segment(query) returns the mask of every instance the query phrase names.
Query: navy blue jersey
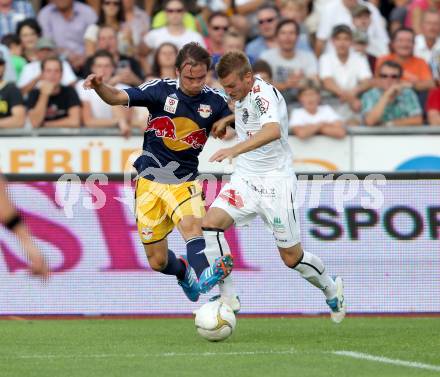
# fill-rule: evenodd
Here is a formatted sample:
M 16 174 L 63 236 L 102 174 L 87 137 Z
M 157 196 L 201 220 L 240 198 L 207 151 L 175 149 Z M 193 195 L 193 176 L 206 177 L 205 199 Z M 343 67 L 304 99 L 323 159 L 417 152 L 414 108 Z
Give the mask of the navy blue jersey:
M 133 164 L 141 177 L 164 183 L 175 183 L 188 180 L 194 180 L 198 173 L 198 156 L 203 148 L 211 131 L 213 124 L 218 120 L 231 114 L 224 96 L 217 91 L 206 86 L 202 90 L 198 96 L 188 96 L 180 90 L 177 80 L 165 79 L 158 79 L 144 83 L 138 87 L 126 89 L 129 99 L 129 106 L 136 106 L 147 107 L 150 113 L 144 134 L 143 153 Z

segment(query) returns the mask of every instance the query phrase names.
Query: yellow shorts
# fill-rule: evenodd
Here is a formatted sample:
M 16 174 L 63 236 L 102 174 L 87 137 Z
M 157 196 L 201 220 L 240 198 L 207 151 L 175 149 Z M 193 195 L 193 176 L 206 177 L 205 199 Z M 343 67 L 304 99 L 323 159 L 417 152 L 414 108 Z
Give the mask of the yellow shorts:
M 149 244 L 157 242 L 165 238 L 174 228 L 184 216 L 193 216 L 197 218 L 202 218 L 205 214 L 205 210 L 203 194 L 200 184 L 196 181 L 192 181 L 179 184 L 165 184 L 152 181 L 143 178 L 139 178 L 136 183 L 135 196 L 135 206 L 136 220 L 139 234 L 143 244 Z

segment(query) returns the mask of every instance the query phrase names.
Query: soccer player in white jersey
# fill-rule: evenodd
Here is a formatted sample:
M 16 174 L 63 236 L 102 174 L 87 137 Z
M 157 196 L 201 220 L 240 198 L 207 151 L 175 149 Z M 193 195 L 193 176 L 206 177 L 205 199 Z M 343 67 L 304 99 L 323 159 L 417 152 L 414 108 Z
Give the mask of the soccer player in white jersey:
M 340 323 L 345 315 L 345 308 L 342 279 L 338 277 L 332 279 L 328 274 L 321 259 L 315 255 L 301 248 L 298 220 L 294 211 L 294 204 L 297 182 L 292 166 L 292 156 L 287 142 L 288 134 L 288 118 L 285 100 L 277 89 L 254 75 L 247 57 L 241 51 L 232 51 L 222 56 L 216 68 L 217 75 L 226 92 L 235 103 L 235 127 L 239 141 L 235 146 L 218 150 L 209 161 L 220 161 L 237 157 L 235 170 L 229 183 L 225 185 L 212 205 L 202 223 L 206 246 L 205 253 L 210 261 L 214 261 L 217 256 L 231 253 L 223 232 L 234 224 L 238 226 L 246 224 L 259 215 L 273 234 L 281 257 L 286 266 L 299 272 L 303 278 L 323 291 L 334 322 Z M 229 276 L 220 287 L 221 301 L 234 304 L 236 294 Z M 233 117 L 214 124 L 213 133 L 218 137 L 223 137 L 228 123 Z M 205 275 L 208 279 L 212 272 L 207 268 L 199 280 L 200 291 L 207 292 L 212 286 L 204 287 Z

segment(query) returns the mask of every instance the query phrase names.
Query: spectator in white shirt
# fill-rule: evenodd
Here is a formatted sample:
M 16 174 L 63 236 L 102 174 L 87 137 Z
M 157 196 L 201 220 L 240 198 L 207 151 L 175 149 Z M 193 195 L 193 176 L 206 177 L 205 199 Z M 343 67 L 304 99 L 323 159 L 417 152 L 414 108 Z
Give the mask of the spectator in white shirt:
M 82 114 L 84 126 L 91 128 L 101 128 L 118 127 L 122 135 L 129 136 L 130 132 L 130 127 L 128 121 L 129 113 L 129 109 L 119 106 L 111 106 L 107 104 L 98 96 L 94 90 L 84 90 L 83 85 L 84 79 L 77 83 L 76 87 L 82 106 Z M 109 82 L 115 71 L 115 63 L 110 52 L 103 50 L 98 50 L 93 56 L 91 68 L 91 72 L 95 74 L 103 77 L 104 84 Z M 126 86 L 118 85 L 116 86 L 121 89 L 126 88 Z
M 370 2 L 358 0 L 334 0 L 322 9 L 319 19 L 319 24 L 316 38 L 315 51 L 318 56 L 323 52 L 327 41 L 331 36 L 332 31 L 335 26 L 342 24 L 350 26 L 350 28 L 354 28 L 351 11 L 359 4 L 362 4 L 368 7 L 371 12 L 371 24 L 368 30 L 369 37 L 374 36 L 374 40 L 379 39 L 388 45 L 389 38 L 386 28 L 386 23 L 384 19 L 377 8 Z
M 313 53 L 297 49 L 296 46 L 300 30 L 299 25 L 293 20 L 286 19 L 281 21 L 277 26 L 276 32 L 276 36 L 278 47 L 264 51 L 261 55 L 259 59 L 266 61 L 271 67 L 273 75 L 274 86 L 281 91 L 288 104 L 293 104 L 296 100 L 297 90 L 301 81 L 307 78 L 313 78 L 317 79 L 318 69 L 317 60 Z
M 36 47 L 36 55 L 38 60 L 32 61 L 24 66 L 17 85 L 25 97 L 32 89 L 34 89 L 40 80 L 42 72 L 41 67 L 41 62 L 50 57 L 57 57 L 56 47 L 54 42 L 47 38 L 43 37 L 38 40 Z M 67 61 L 62 61 L 62 72 L 61 85 L 68 86 L 74 84 L 77 80 L 77 79 L 70 65 Z
M 290 127 L 289 131 L 300 139 L 306 139 L 318 134 L 336 138 L 342 138 L 346 135 L 346 131 L 342 121 L 338 114 L 328 105 L 320 105 L 320 87 L 312 80 L 307 80 L 298 91 L 299 101 L 302 107 L 292 110 L 290 117 Z
M 422 33 L 415 37 L 414 55 L 425 60 L 430 66 L 434 77 L 439 78 L 437 62 L 440 55 L 440 13 L 435 10 L 427 10 L 423 15 L 421 27 Z
M 332 32 L 332 42 L 335 48 L 335 52 L 329 52 L 321 56 L 319 63 L 319 74 L 324 88 L 337 98 L 336 102 L 330 99 L 330 102 L 344 121 L 356 122 L 360 119 L 358 113 L 361 108 L 361 103 L 358 96 L 370 87 L 371 83 L 372 74 L 366 58 L 353 51 L 352 46 L 352 31 L 347 25 L 337 25 Z

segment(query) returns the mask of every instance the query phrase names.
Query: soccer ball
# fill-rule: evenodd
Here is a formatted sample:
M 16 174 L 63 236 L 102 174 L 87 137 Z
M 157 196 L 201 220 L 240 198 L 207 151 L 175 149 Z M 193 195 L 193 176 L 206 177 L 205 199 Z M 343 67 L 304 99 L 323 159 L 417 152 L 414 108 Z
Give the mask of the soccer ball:
M 227 339 L 234 331 L 236 324 L 236 318 L 233 311 L 230 306 L 217 300 L 204 304 L 201 308 L 197 310 L 195 317 L 195 324 L 197 331 L 201 336 L 209 341 L 221 341 Z

